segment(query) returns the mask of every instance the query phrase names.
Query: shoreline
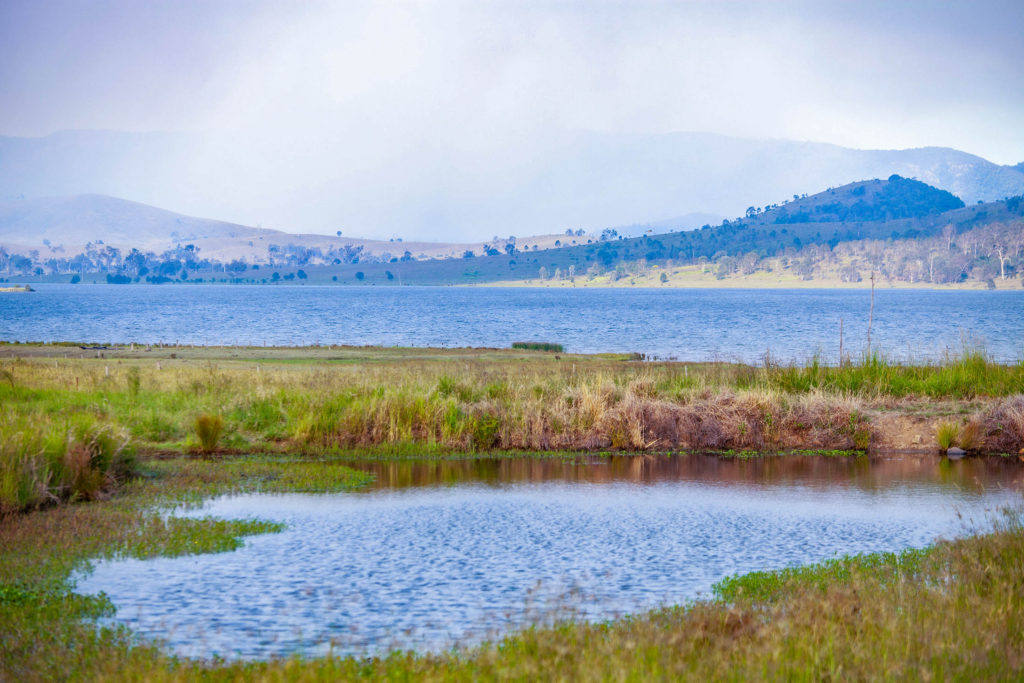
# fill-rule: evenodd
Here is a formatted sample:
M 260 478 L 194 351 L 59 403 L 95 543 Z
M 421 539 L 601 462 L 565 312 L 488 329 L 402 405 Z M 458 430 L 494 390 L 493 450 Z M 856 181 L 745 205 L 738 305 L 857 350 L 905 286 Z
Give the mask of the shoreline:
M 219 347 L 0 343 L 0 388 L 12 420 L 26 420 L 41 429 L 59 429 L 59 417 L 82 415 L 98 402 L 106 407 L 93 420 L 95 428 L 125 435 L 139 454 L 193 453 L 201 446 L 194 422 L 205 414 L 223 422 L 212 450 L 227 454 L 258 452 L 302 455 L 362 451 L 375 458 L 418 451 L 429 457 L 495 452 L 580 452 L 755 451 L 769 453 L 814 450 L 938 454 L 951 445 L 975 453 L 1024 455 L 1024 363 L 995 364 L 976 352 L 931 365 L 891 365 L 877 358 L 840 365 L 758 366 L 721 362 L 642 361 L 630 354 L 577 354 L 511 349 L 323 346 L 313 347 Z

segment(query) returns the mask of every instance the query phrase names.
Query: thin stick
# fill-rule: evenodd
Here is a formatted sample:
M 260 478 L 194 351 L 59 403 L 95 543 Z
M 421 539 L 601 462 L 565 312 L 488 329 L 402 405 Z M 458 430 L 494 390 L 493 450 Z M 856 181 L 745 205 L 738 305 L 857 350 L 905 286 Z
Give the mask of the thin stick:
M 843 319 L 844 318 L 840 317 L 839 326 L 839 366 L 842 367 L 844 363 L 843 334 Z
M 869 321 L 867 333 L 867 348 L 869 357 L 871 353 L 871 335 L 873 319 L 874 300 L 875 290 L 875 275 L 874 270 L 872 270 L 870 279 L 871 283 L 871 296 L 869 314 Z

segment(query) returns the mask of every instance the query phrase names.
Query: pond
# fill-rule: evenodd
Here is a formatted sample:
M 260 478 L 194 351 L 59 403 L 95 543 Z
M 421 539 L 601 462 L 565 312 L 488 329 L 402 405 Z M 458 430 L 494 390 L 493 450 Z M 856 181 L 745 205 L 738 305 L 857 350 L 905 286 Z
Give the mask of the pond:
M 694 455 L 587 457 L 572 461 L 529 458 L 423 462 L 349 463 L 377 474 L 375 486 L 361 493 L 322 495 L 250 495 L 217 498 L 185 516 L 256 517 L 287 523 L 285 532 L 248 538 L 243 549 L 229 553 L 174 558 L 104 561 L 78 580 L 78 593 L 106 592 L 118 608 L 114 622 L 126 624 L 142 637 L 162 639 L 171 651 L 192 657 L 263 658 L 293 654 L 373 654 L 396 648 L 437 650 L 491 638 L 518 627 L 568 615 L 590 619 L 606 619 L 707 595 L 713 583 L 728 575 L 818 561 L 842 554 L 904 549 L 985 528 L 997 508 L 1019 502 L 1024 469 L 1015 459 L 985 458 L 964 459 L 791 456 L 732 458 Z

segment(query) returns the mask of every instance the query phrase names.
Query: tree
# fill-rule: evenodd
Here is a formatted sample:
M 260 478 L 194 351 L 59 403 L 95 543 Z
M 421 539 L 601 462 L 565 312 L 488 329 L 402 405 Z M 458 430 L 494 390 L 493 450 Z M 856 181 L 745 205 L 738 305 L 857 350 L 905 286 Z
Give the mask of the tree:
M 359 281 L 363 281 L 365 277 L 365 273 L 361 271 L 357 271 L 355 274 L 356 279 Z

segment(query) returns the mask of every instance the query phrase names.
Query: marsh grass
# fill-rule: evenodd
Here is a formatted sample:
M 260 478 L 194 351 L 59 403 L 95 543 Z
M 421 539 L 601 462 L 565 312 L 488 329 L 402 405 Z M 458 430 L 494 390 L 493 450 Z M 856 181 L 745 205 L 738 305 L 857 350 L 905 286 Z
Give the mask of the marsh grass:
M 87 413 L 55 419 L 45 415 L 21 415 L 7 410 L 0 418 L 0 517 L 60 502 L 95 499 L 105 496 L 131 475 L 135 465 L 134 454 L 126 436 L 116 427 L 104 423 Z
M 16 358 L 0 362 L 14 382 L 0 382 L 3 434 L 27 429 L 27 437 L 13 437 L 12 444 L 32 439 L 62 443 L 67 433 L 55 435 L 67 421 L 86 420 L 127 438 L 143 452 L 188 452 L 196 442 L 202 451 L 225 454 L 257 451 L 312 454 L 359 450 L 375 455 L 419 450 L 424 454 L 469 453 L 481 450 L 524 451 L 578 450 L 718 450 L 869 449 L 876 437 L 872 408 L 904 401 L 975 401 L 976 449 L 1016 453 L 1024 444 L 1024 365 L 998 365 L 974 350 L 934 365 L 900 366 L 876 353 L 837 368 L 814 361 L 805 366 L 623 362 L 627 357 L 526 355 L 505 351 L 366 350 L 332 351 L 309 361 L 300 350 L 276 352 L 275 360 L 259 359 L 259 349 L 200 351 L 178 348 L 175 359 L 148 360 L 139 353 L 124 362 L 111 351 L 107 360 L 63 359 L 61 349 L 19 344 L 18 353 L 49 352 L 58 358 Z M 13 483 L 45 478 L 52 469 L 37 466 L 38 447 L 20 446 L 19 455 L 6 448 L 0 462 L 8 498 L 35 498 Z M 250 361 L 231 360 L 237 354 L 248 354 L 259 366 Z

